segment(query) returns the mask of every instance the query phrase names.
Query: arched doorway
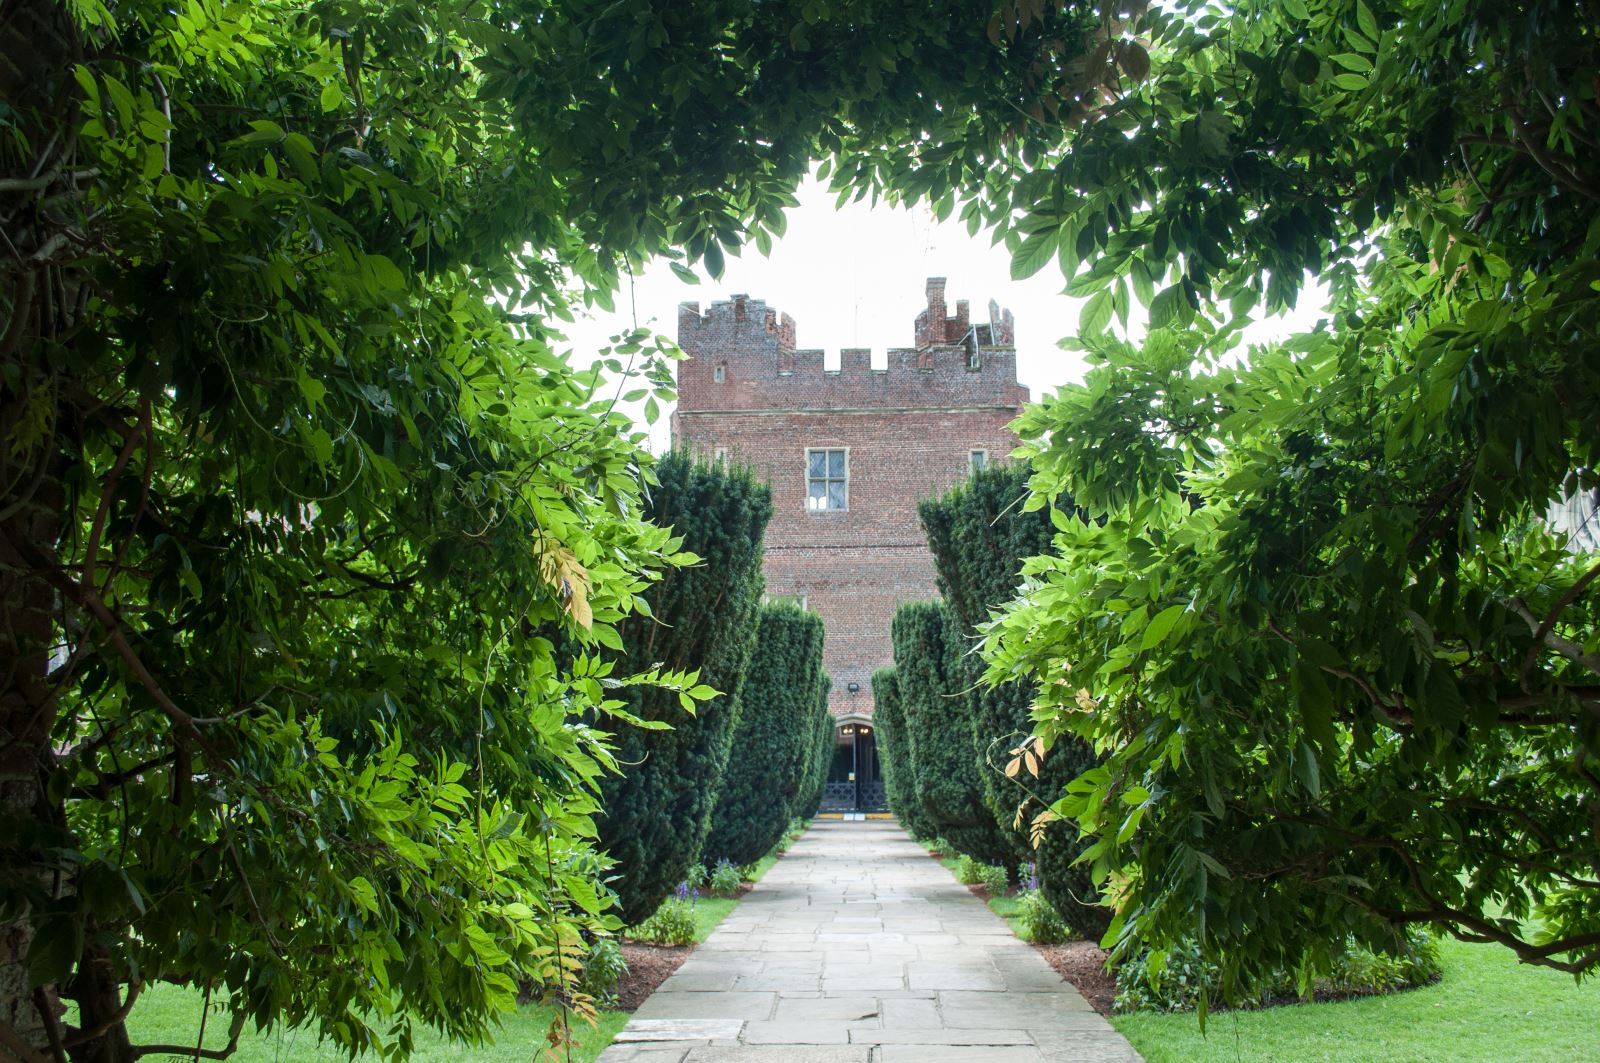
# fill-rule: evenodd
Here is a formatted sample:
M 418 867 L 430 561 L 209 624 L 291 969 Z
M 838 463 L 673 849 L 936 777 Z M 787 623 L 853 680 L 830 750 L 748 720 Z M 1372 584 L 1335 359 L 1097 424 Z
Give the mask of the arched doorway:
M 822 804 L 822 811 L 883 811 L 886 807 L 886 798 L 876 746 L 876 733 L 870 717 L 858 714 L 846 714 L 835 722 L 835 745 Z

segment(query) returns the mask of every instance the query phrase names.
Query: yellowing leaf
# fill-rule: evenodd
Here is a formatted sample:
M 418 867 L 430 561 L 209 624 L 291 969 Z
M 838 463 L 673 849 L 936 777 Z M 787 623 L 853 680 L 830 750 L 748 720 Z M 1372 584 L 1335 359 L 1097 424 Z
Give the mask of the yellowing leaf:
M 590 576 L 584 566 L 579 563 L 571 550 L 551 540 L 541 538 L 535 546 L 542 577 L 553 588 L 562 607 L 573 619 L 587 630 L 593 628 L 593 614 L 589 599 L 591 588 Z

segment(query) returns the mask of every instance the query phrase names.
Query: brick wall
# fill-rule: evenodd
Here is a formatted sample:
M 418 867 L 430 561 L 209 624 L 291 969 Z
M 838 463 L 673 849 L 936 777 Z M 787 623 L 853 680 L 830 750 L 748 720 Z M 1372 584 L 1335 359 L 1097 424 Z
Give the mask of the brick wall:
M 711 456 L 724 447 L 729 460 L 748 465 L 773 488 L 774 515 L 767 532 L 765 572 L 769 597 L 798 596 L 826 622 L 825 664 L 834 682 L 830 708 L 836 714 L 872 712 L 871 672 L 892 662 L 889 622 L 898 603 L 937 597 L 932 560 L 917 518 L 917 503 L 966 478 L 971 450 L 985 450 L 991 461 L 1002 461 L 1017 442 L 1007 427 L 1028 395 L 1016 382 L 1012 318 L 990 302 L 990 321 L 973 327 L 965 301 L 947 317 L 942 278 L 928 282 L 929 307 L 913 324 L 921 346 L 890 351 L 887 370 L 871 370 L 869 351 L 844 350 L 838 372 L 823 371 L 822 351 L 796 350 L 796 323 L 757 300 L 738 295 L 701 313 L 697 303 L 680 307 L 679 342 L 691 359 L 679 365 L 679 403 L 671 421 L 674 444 Z M 845 449 L 848 454 L 848 508 L 841 512 L 807 510 L 807 448 Z

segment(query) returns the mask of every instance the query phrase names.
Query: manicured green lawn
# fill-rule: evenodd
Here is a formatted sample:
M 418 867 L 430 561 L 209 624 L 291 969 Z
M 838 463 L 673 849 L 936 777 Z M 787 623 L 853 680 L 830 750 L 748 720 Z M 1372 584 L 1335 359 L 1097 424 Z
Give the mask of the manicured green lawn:
M 738 902 L 731 898 L 701 897 L 695 904 L 694 913 L 696 927 L 695 938 L 696 943 L 703 942 L 727 914 L 731 912 Z
M 527 1063 L 539 1059 L 554 1012 L 550 1007 L 526 1006 L 507 1017 L 490 1046 L 470 1047 L 452 1043 L 428 1031 L 418 1030 L 414 1063 L 458 1063 Z M 137 1044 L 193 1043 L 199 1028 L 203 1000 L 199 991 L 158 984 L 145 990 L 130 1017 L 130 1033 Z M 229 1063 L 321 1063 L 344 1057 L 333 1045 L 320 1042 L 314 1030 L 300 1029 L 257 1034 L 246 1031 Z M 630 1016 L 621 1012 L 602 1012 L 595 1027 L 580 1022 L 572 1027 L 579 1044 L 572 1052 L 573 1063 L 592 1063 Z M 224 1048 L 227 1014 L 214 1012 L 207 1025 L 206 1048 Z M 192 1059 L 192 1055 L 145 1057 L 154 1060 Z
M 1240 1063 L 1293 1060 L 1302 1063 L 1516 1063 L 1600 1061 L 1600 980 L 1576 986 L 1569 975 L 1519 964 L 1508 950 L 1494 946 L 1442 941 L 1440 947 L 1444 975 L 1437 985 L 1382 997 L 1212 1015 L 1203 1037 L 1193 1014 L 1136 1014 L 1114 1017 L 1112 1022 L 1151 1063 Z

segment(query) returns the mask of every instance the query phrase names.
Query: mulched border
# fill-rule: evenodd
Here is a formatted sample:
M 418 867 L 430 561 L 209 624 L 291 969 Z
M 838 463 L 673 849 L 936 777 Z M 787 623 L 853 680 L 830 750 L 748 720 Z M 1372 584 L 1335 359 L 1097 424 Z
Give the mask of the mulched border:
M 616 1010 L 633 1012 L 669 977 L 684 963 L 695 949 L 695 945 L 669 946 L 623 940 L 620 947 L 628 966 L 628 972 L 618 980 Z

